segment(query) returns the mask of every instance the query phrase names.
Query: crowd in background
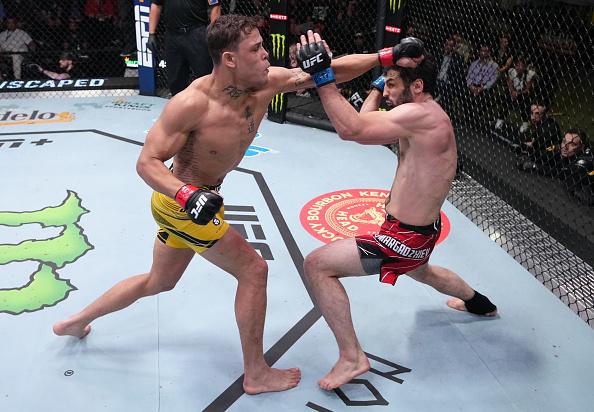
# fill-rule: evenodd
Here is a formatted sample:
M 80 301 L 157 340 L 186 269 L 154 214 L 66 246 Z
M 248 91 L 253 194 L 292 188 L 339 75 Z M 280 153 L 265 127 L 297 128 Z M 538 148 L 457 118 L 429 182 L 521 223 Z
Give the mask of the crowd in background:
M 472 42 L 459 31 L 453 31 L 440 42 L 408 20 L 404 34 L 421 38 L 438 61 L 438 79 L 436 99 L 457 125 L 463 122 L 483 134 L 488 134 L 508 143 L 517 155 L 517 168 L 523 172 L 538 173 L 562 180 L 570 194 L 581 203 L 594 205 L 594 170 L 592 152 L 587 134 L 576 124 L 568 125 L 564 131 L 550 114 L 555 96 L 557 74 L 550 76 L 551 67 L 542 64 L 547 58 L 536 59 L 537 52 L 532 44 L 527 44 L 507 33 L 501 33 L 495 38 L 480 36 L 481 40 Z M 85 75 L 122 76 L 125 68 L 122 57 L 135 52 L 133 13 L 130 0 L 48 0 L 44 2 L 29 0 L 0 1 L 0 79 L 72 78 Z M 288 45 L 294 45 L 301 34 L 310 29 L 320 33 L 330 46 L 334 55 L 375 52 L 376 2 L 361 0 L 288 0 L 290 20 Z M 268 42 L 269 0 L 235 0 L 223 11 L 259 16 L 263 36 Z M 371 72 L 342 86 L 342 92 L 357 109 L 370 89 Z M 295 48 L 289 47 L 288 65 L 296 67 Z M 297 96 L 311 97 L 315 90 L 297 91 Z M 569 53 L 576 52 L 571 42 L 564 45 Z
M 115 77 L 122 76 L 125 69 L 122 56 L 133 54 L 136 48 L 132 2 L 128 0 L 49 0 L 42 2 L 30 0 L 0 0 L 0 80 L 49 78 L 39 71 L 39 67 L 50 68 L 52 72 L 64 74 L 69 67 L 69 71 L 76 70 L 67 76 L 79 75 Z M 67 54 L 72 59 L 67 65 L 59 60 Z

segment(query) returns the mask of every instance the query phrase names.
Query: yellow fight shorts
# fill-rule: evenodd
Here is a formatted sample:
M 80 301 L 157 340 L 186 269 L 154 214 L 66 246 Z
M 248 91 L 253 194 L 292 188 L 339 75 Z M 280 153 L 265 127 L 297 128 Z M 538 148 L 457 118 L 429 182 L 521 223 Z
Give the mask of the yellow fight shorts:
M 225 234 L 230 225 L 224 220 L 224 207 L 222 207 L 212 220 L 206 225 L 199 225 L 191 221 L 185 210 L 180 207 L 175 200 L 158 192 L 153 192 L 151 199 L 151 210 L 154 218 L 159 227 L 156 237 L 166 245 L 175 248 L 192 248 L 196 253 L 201 253 L 214 245 Z

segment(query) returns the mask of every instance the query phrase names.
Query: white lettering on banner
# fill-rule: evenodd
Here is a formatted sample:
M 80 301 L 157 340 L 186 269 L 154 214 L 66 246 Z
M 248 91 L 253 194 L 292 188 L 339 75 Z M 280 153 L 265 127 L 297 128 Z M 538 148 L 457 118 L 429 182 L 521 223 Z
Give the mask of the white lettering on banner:
M 42 80 L 16 81 L 4 81 L 0 82 L 0 90 L 5 89 L 25 89 L 58 88 L 77 87 L 75 88 L 86 87 L 100 87 L 104 85 L 107 79 L 87 79 L 65 80 L 56 81 L 52 79 L 40 81 Z
M 138 55 L 138 66 L 153 67 L 153 56 L 151 51 L 147 49 L 147 44 L 149 33 L 149 18 L 150 8 L 146 6 L 134 6 L 136 35 Z

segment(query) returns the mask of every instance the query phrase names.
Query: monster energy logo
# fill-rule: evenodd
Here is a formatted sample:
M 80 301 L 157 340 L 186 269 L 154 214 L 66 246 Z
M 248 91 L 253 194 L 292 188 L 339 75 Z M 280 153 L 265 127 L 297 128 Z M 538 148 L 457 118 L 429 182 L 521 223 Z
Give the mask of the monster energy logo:
M 401 8 L 401 1 L 403 0 L 390 0 L 390 5 L 389 3 L 390 10 L 393 14 L 394 13 Z
M 277 113 L 281 111 L 283 107 L 284 93 L 279 93 L 273 97 L 271 104 L 274 112 Z
M 68 196 L 61 205 L 30 212 L 0 212 L 0 225 L 17 227 L 27 224 L 39 224 L 43 227 L 61 227 L 63 231 L 56 237 L 42 240 L 30 239 L 17 244 L 0 244 L 0 266 L 13 262 L 37 261 L 39 264 L 35 272 L 30 275 L 28 282 L 20 287 L 12 288 L 0 288 L 0 313 L 18 314 L 36 311 L 52 306 L 66 299 L 69 293 L 77 288 L 67 279 L 62 279 L 56 271 L 73 262 L 93 248 L 83 233 L 82 227 L 78 225 L 81 216 L 89 211 L 82 207 L 80 199 L 75 192 L 68 191 Z
M 281 34 L 277 34 L 273 33 L 272 35 L 271 33 L 272 41 L 272 51 L 274 59 L 279 60 L 284 57 L 285 53 L 285 35 Z

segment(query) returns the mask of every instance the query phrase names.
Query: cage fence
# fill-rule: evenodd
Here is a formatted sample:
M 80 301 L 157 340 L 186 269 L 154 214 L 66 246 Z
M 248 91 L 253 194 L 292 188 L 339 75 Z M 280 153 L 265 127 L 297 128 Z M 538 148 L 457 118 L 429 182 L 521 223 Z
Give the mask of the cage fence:
M 24 0 L 20 1 L 3 1 L 0 35 L 0 91 L 3 97 L 26 97 L 37 91 L 53 91 L 53 93 L 36 95 L 42 97 L 66 95 L 66 91 L 80 87 L 86 90 L 80 96 L 92 96 L 101 94 L 99 90 L 107 88 L 129 90 L 130 94 L 135 94 L 137 72 L 136 67 L 136 47 L 133 6 L 131 1 L 117 0 L 99 2 L 92 0 L 70 0 L 39 2 Z
M 583 5 L 555 1 L 477 0 L 400 0 L 301 0 L 288 2 L 287 67 L 297 66 L 293 44 L 310 28 L 325 37 L 335 55 L 375 52 L 384 35 L 376 30 L 378 10 L 388 7 L 403 7 L 402 35 L 419 37 L 436 60 L 438 71 L 436 99 L 451 118 L 456 132 L 459 154 L 459 170 L 448 200 L 586 321 L 594 324 L 594 172 L 592 148 L 594 132 L 594 6 L 585 1 Z M 41 2 L 5 0 L 0 42 L 0 91 L 23 98 L 46 82 L 58 82 L 47 75 L 65 70 L 63 57 L 70 58 L 72 78 L 119 79 L 124 88 L 136 83 L 125 82 L 138 76 L 133 6 L 131 1 L 66 0 Z M 222 13 L 235 13 L 260 17 L 260 28 L 267 50 L 275 48 L 270 33 L 270 0 L 221 0 Z M 288 112 L 328 121 L 314 89 L 306 89 L 287 95 Z M 372 72 L 340 86 L 342 94 L 358 109 L 367 95 Z M 168 97 L 166 61 L 159 60 L 156 69 L 156 89 L 159 96 Z M 165 30 L 161 22 L 157 30 L 157 45 L 164 47 Z M 85 89 L 81 96 L 95 96 L 101 92 Z M 67 92 L 56 91 L 51 96 Z

